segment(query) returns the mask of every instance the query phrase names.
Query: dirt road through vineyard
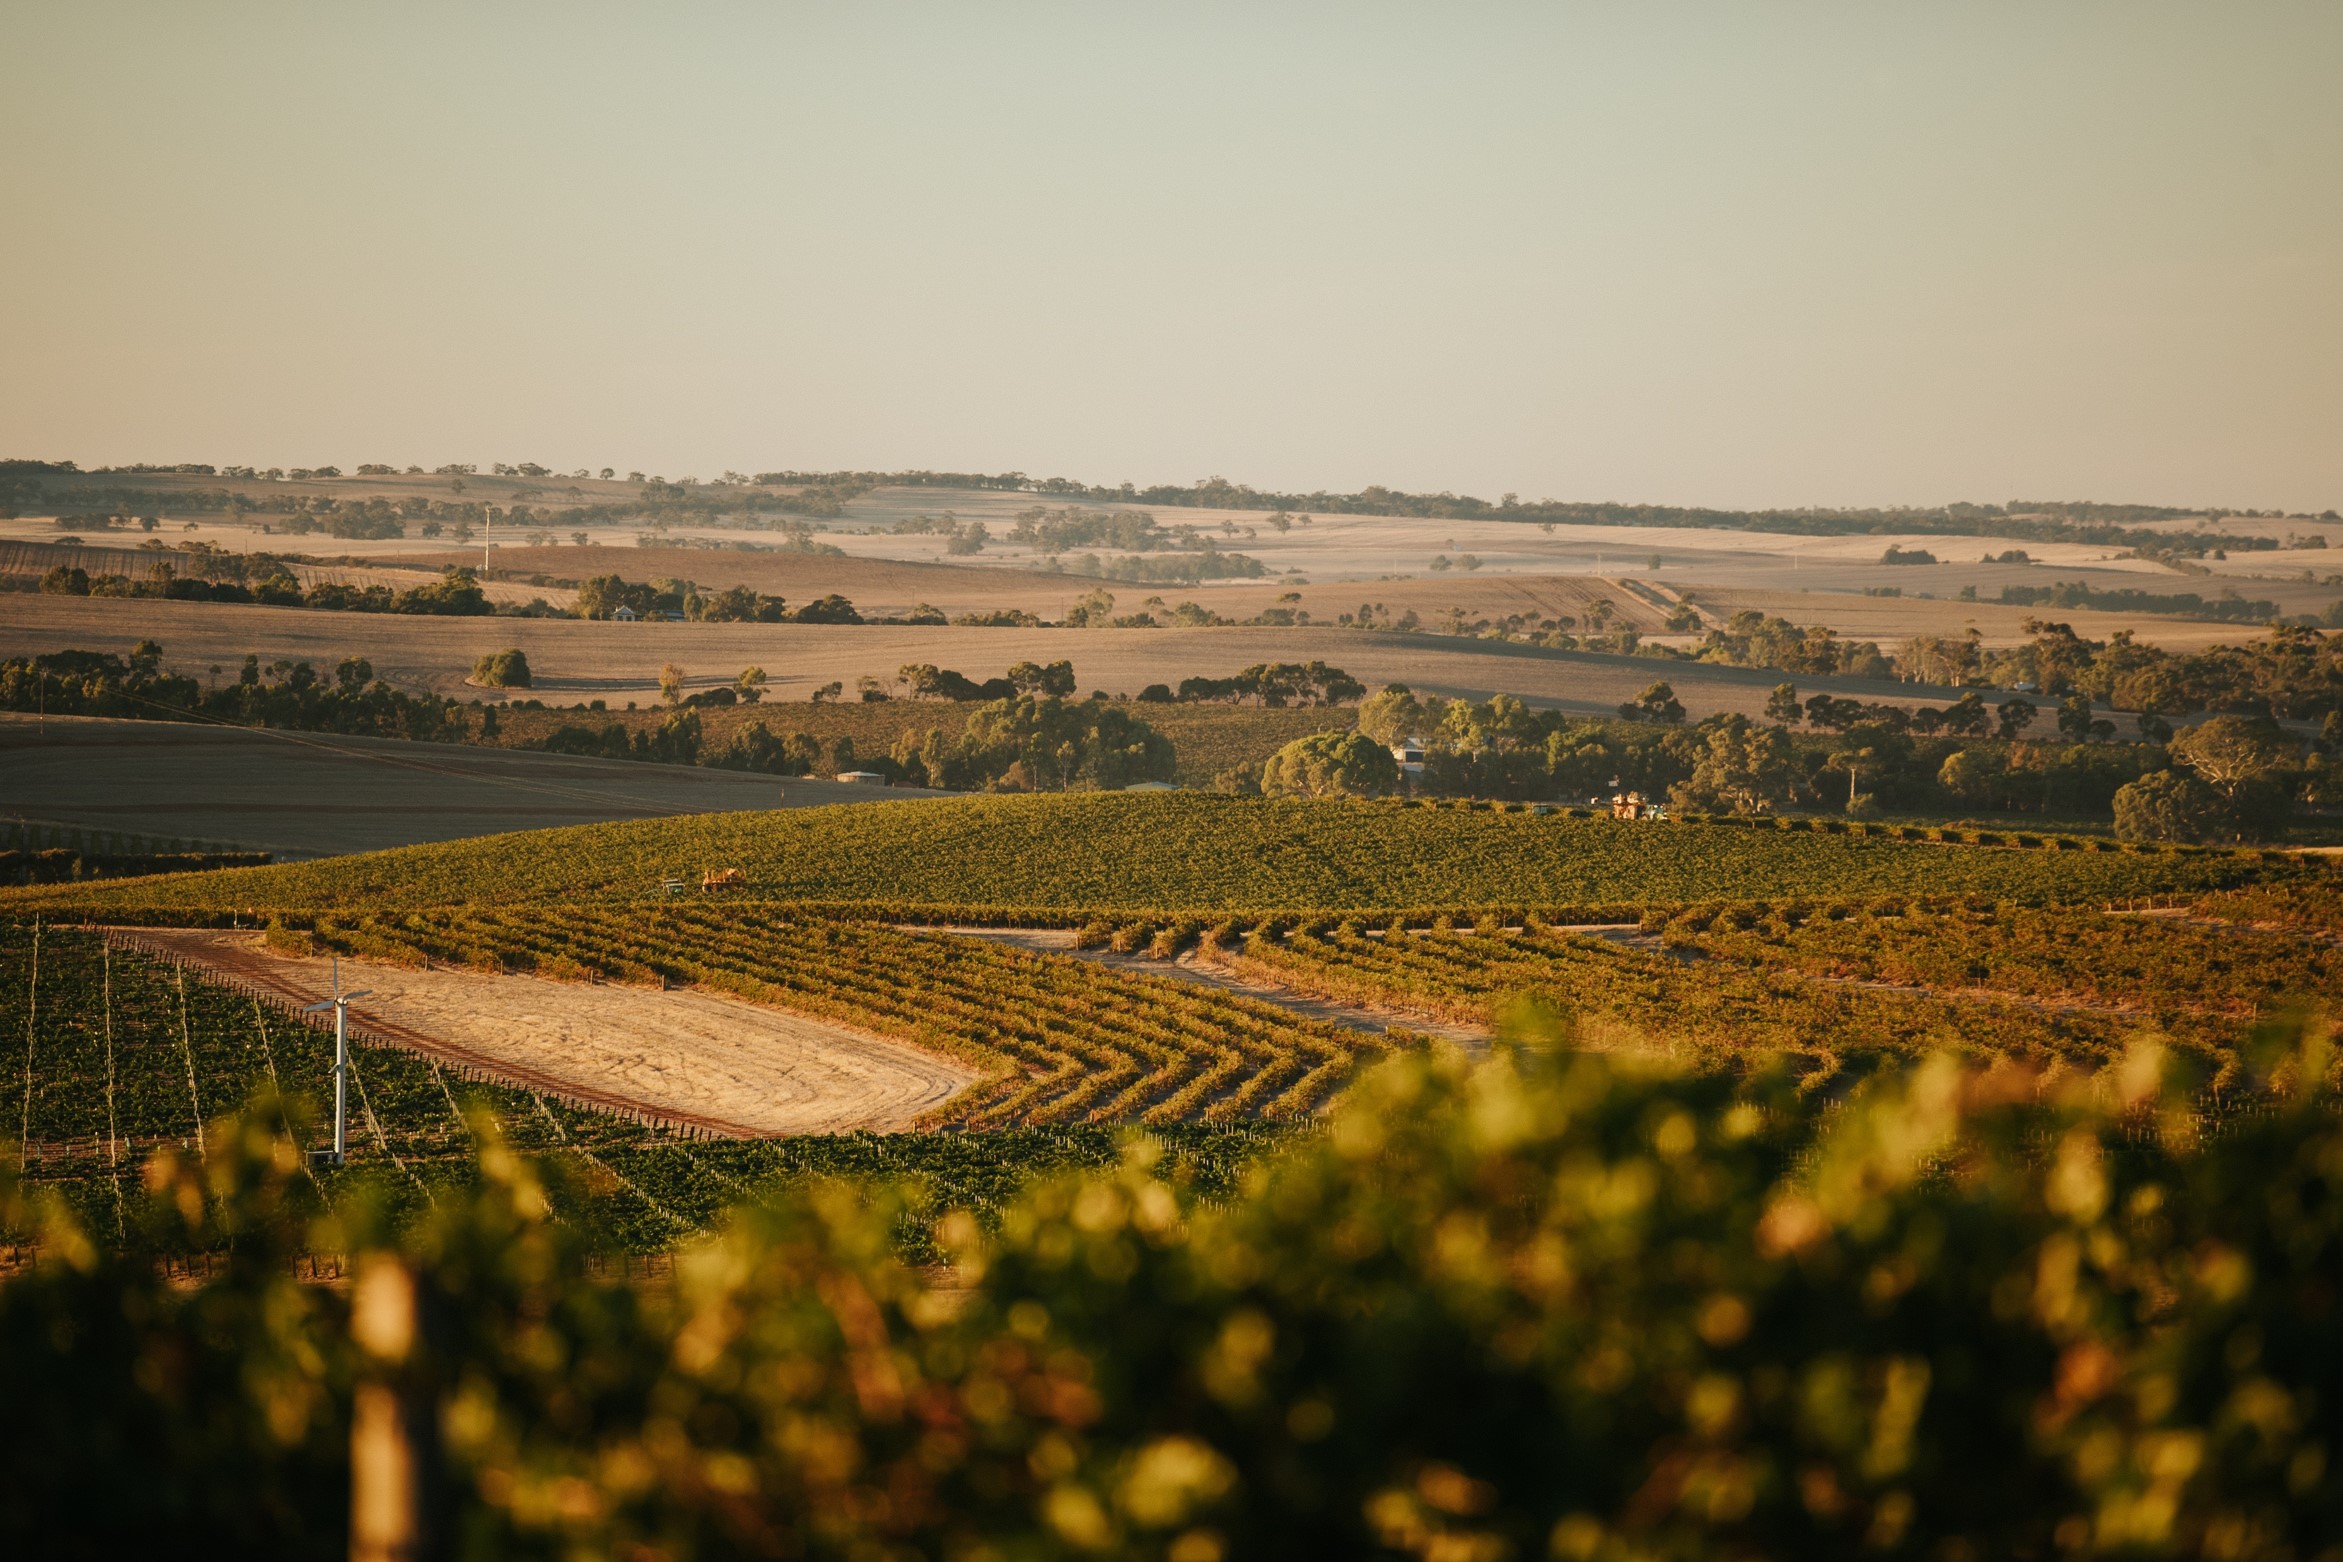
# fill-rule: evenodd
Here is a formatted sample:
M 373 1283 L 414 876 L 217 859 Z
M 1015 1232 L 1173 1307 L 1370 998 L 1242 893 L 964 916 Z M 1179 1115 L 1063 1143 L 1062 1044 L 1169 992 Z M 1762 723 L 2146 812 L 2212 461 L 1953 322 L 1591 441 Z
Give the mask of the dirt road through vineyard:
M 789 1012 L 695 990 L 664 991 L 344 960 L 343 986 L 370 994 L 351 1006 L 352 1026 L 363 1034 L 522 1086 L 735 1137 L 904 1129 L 978 1078 L 972 1069 L 905 1044 Z M 259 934 L 142 929 L 125 936 L 217 970 L 251 988 L 307 1004 L 331 994 L 333 978 L 328 958 L 289 956 L 264 946 Z

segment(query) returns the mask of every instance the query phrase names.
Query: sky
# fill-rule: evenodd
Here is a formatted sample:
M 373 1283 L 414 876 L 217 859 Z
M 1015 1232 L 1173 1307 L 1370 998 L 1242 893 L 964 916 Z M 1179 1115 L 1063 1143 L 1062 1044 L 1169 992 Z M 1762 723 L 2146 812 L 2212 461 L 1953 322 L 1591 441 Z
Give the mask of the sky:
M 1228 479 L 1281 490 L 1410 490 L 1743 507 L 2075 499 L 2321 511 L 2343 500 L 2343 4 L 2211 4 L 1067 5 L 121 4 L 19 0 L 0 10 L 0 457 L 283 465 L 524 461 L 713 478 L 725 469 L 1013 470 L 1114 484 Z

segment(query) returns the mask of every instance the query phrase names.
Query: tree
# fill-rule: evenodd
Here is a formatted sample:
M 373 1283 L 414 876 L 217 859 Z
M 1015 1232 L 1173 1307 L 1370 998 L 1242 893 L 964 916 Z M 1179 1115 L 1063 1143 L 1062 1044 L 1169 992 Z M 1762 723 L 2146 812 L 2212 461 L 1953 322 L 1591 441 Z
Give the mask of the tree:
M 1076 703 L 1057 698 L 1026 695 L 980 705 L 971 714 L 957 751 L 945 763 L 955 785 L 995 784 L 1015 789 L 1068 789 L 1081 784 L 1111 791 L 1145 780 L 1170 780 L 1176 767 L 1172 743 L 1118 704 L 1096 701 Z
M 1987 731 L 1988 711 L 1981 695 L 1976 690 L 1971 690 L 1942 711 L 1942 728 L 1946 733 L 1957 736 L 1982 736 Z
M 1060 660 L 1044 665 L 1027 660 L 1013 665 L 1006 672 L 1007 681 L 1020 693 L 1064 698 L 1072 695 L 1076 687 L 1076 677 L 1070 660 Z
M 473 681 L 485 687 L 496 688 L 527 688 L 532 686 L 532 676 L 525 654 L 516 647 L 481 656 L 475 664 Z M 354 673 L 351 662 L 345 662 L 340 670 L 345 677 Z M 369 677 L 372 668 L 353 658 Z
M 2056 722 L 2062 735 L 2075 742 L 2087 742 L 2092 735 L 2093 719 L 2091 702 L 2087 695 L 2075 694 L 2062 701 Z
M 793 616 L 796 622 L 822 624 L 858 624 L 864 621 L 849 599 L 834 593 L 819 598 L 800 607 Z
M 1709 731 L 1694 761 L 1691 778 L 1671 789 L 1671 801 L 1680 811 L 1763 813 L 1790 796 L 1793 784 L 1789 739 L 1777 728 L 1763 727 L 1736 713 Z
M 2022 698 L 2013 698 L 2000 704 L 1994 709 L 1998 720 L 1998 736 L 2005 740 L 2015 740 L 2036 717 L 2038 708 L 2031 702 Z
M 2237 835 L 2263 834 L 2281 825 L 2294 801 L 2287 781 L 2299 757 L 2296 741 L 2267 717 L 2218 716 L 2176 736 L 2169 746 L 2170 755 L 2222 798 L 2227 826 Z
M 1321 797 L 1382 795 L 1399 785 L 1399 769 L 1388 748 L 1358 731 L 1317 733 L 1289 743 L 1268 761 L 1261 778 L 1262 791 L 1270 794 Z
M 1847 697 L 1818 694 L 1807 699 L 1804 707 L 1808 723 L 1819 729 L 1842 731 L 1861 722 L 1866 714 L 1862 701 Z
M 1065 622 L 1069 627 L 1103 626 L 1110 622 L 1115 599 L 1112 593 L 1102 587 L 1093 589 L 1075 602 L 1067 611 Z
M 1764 713 L 1768 720 L 1787 726 L 1797 725 L 1803 715 L 1797 689 L 1792 683 L 1784 682 L 1777 685 L 1769 696 Z
M 2248 788 L 2294 762 L 2298 754 L 2294 742 L 2272 720 L 2225 714 L 2211 719 L 2177 736 L 2170 745 L 2171 756 L 2234 805 Z
M 662 698 L 670 704 L 680 701 L 686 674 L 677 664 L 669 662 L 661 665 L 657 676 Z
M 739 698 L 743 703 L 754 704 L 762 699 L 768 679 L 766 671 L 759 666 L 750 666 L 743 669 L 736 680 L 735 685 Z
M 2124 840 L 2204 841 L 2219 830 L 2227 811 L 2220 793 L 2196 777 L 2174 770 L 2153 772 L 2118 789 L 2113 800 L 2116 834 Z
M 1685 709 L 1674 694 L 1671 685 L 1664 681 L 1651 684 L 1632 702 L 1623 703 L 1619 708 L 1620 717 L 1633 721 L 1649 721 L 1670 725 L 1681 724 L 1685 718 Z
M 1357 729 L 1375 741 L 1388 745 L 1413 737 L 1421 739 L 1438 720 L 1440 714 L 1417 698 L 1406 684 L 1393 683 L 1364 700 L 1359 708 Z
M 1867 769 L 1876 774 L 1884 765 L 1882 756 L 1877 748 L 1869 745 L 1835 751 L 1828 756 L 1825 768 L 1834 771 L 1844 771 L 1849 779 L 1846 809 L 1849 813 L 1857 813 L 1859 798 L 1870 796 L 1859 792 L 1859 782 Z
M 458 566 L 446 569 L 439 581 L 413 588 L 398 595 L 393 609 L 399 613 L 450 616 L 484 616 L 492 613 L 493 609 L 471 568 Z
M 1956 751 L 1945 760 L 1938 773 L 1937 782 L 1957 800 L 1973 807 L 1992 807 L 2000 801 L 2007 789 L 2007 767 L 1999 755 L 1989 749 L 1966 748 Z

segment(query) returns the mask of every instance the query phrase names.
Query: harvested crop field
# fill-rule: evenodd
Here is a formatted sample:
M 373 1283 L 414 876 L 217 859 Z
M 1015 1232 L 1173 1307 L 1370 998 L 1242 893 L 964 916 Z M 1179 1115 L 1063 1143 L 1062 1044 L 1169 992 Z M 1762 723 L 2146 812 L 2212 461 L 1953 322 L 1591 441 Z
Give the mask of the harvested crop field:
M 343 972 L 345 986 L 370 993 L 352 1008 L 353 1026 L 382 1040 L 521 1086 L 733 1137 L 903 1129 L 944 1104 L 978 1077 L 962 1064 L 908 1045 L 812 1018 L 705 992 L 582 984 L 454 969 L 351 962 Z M 135 938 L 274 995 L 316 1002 L 333 990 L 331 963 L 325 957 L 289 955 L 267 947 L 259 934 L 142 929 Z
M 524 650 L 536 678 L 531 693 L 549 703 L 656 701 L 661 665 L 677 664 L 692 691 L 727 684 L 752 663 L 770 672 L 769 697 L 795 701 L 825 683 L 871 676 L 888 683 L 906 663 L 931 663 L 985 679 L 1020 661 L 1072 660 L 1080 691 L 1137 694 L 1150 684 L 1196 675 L 1226 677 L 1256 663 L 1324 659 L 1374 687 L 1391 681 L 1450 697 L 1510 693 L 1578 715 L 1609 715 L 1655 680 L 1666 679 L 1695 718 L 1720 710 L 1760 715 L 1778 671 L 1562 651 L 1445 635 L 1407 635 L 1332 628 L 1061 629 L 724 623 L 622 624 L 565 619 L 434 618 L 197 603 L 20 595 L 0 629 L 0 655 L 80 649 L 126 654 L 143 638 L 161 643 L 166 665 L 202 676 L 210 666 L 232 667 L 248 653 L 329 667 L 350 654 L 369 658 L 378 676 L 400 688 L 470 699 L 480 692 L 464 682 L 477 657 L 507 645 Z M 1950 699 L 1958 692 L 1853 678 L 1809 679 L 1800 688 L 1872 699 Z
M 881 790 L 824 781 L 449 744 L 171 722 L 0 714 L 0 815 L 101 841 L 111 834 L 214 843 L 299 858 L 555 826 L 717 811 L 730 812 L 935 795 L 910 788 Z M 678 861 L 672 871 L 695 873 L 715 864 Z

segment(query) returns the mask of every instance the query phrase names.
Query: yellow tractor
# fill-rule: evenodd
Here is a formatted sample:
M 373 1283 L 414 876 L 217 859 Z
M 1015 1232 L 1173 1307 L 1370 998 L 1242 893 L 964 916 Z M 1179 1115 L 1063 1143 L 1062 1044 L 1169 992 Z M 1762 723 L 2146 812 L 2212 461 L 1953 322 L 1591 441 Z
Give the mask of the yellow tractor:
M 704 892 L 732 889 L 746 888 L 748 881 L 744 871 L 736 867 L 710 870 L 704 873 L 701 886 Z

